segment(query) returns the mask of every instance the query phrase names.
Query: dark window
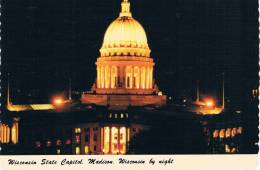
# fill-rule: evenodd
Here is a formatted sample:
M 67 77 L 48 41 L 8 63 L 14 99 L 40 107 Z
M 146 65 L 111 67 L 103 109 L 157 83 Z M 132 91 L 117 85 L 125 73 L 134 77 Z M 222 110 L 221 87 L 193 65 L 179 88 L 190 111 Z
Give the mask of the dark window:
M 127 77 L 127 87 L 130 87 L 130 77 Z
M 85 142 L 89 142 L 89 133 L 86 133 L 85 138 Z
M 118 81 L 117 77 L 115 77 L 115 81 L 114 84 L 115 82 L 115 87 L 117 87 Z

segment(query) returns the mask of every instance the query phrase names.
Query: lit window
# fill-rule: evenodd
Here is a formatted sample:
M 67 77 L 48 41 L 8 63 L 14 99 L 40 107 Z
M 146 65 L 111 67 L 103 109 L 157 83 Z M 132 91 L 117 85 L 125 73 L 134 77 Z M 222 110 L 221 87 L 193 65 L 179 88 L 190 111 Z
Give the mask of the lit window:
M 226 131 L 226 137 L 230 137 L 231 133 L 231 129 L 229 127 Z
M 236 152 L 236 148 L 232 148 L 231 153 L 235 153 Z
M 110 136 L 110 128 L 108 127 L 104 127 L 104 142 L 103 151 L 104 153 L 108 153 L 110 148 L 110 139 L 111 141 Z
M 231 151 L 229 145 L 225 144 L 225 151 L 226 153 L 230 153 Z
M 89 152 L 89 146 L 87 145 L 86 144 L 84 148 L 85 154 L 88 154 Z
M 225 136 L 225 130 L 223 129 L 221 129 L 219 135 L 220 138 L 224 138 Z
M 234 137 L 236 135 L 237 131 L 236 127 L 235 129 L 234 127 L 231 132 L 231 136 Z
M 57 149 L 57 154 L 61 154 L 61 150 L 59 149 Z
M 76 143 L 79 143 L 80 141 L 80 136 L 78 135 L 76 135 L 75 138 Z
M 128 113 L 126 113 L 126 117 L 128 118 Z
M 49 140 L 46 142 L 46 146 L 49 147 L 51 146 L 51 141 Z
M 18 142 L 18 122 L 14 122 L 11 129 L 11 140 L 13 144 L 17 144 Z
M 217 138 L 219 134 L 219 130 L 214 130 L 213 134 L 213 138 Z
M 41 147 L 41 143 L 42 142 L 38 141 L 35 143 L 36 147 L 37 148 Z
M 110 113 L 109 116 L 109 118 L 112 118 L 112 113 Z
M 56 142 L 56 146 L 57 144 L 58 146 L 62 144 L 62 142 L 59 138 Z
M 81 154 L 80 153 L 80 147 L 77 146 L 75 149 L 76 156 L 77 155 Z
M 75 133 L 81 133 L 81 129 L 79 128 L 75 128 Z
M 115 114 L 115 118 L 117 118 L 117 114 Z
M 71 144 L 71 140 L 69 139 L 67 139 L 66 142 L 67 145 Z
M 242 134 L 242 127 L 238 127 L 237 132 L 238 134 Z
M 121 118 L 124 118 L 124 114 L 122 112 L 121 114 Z

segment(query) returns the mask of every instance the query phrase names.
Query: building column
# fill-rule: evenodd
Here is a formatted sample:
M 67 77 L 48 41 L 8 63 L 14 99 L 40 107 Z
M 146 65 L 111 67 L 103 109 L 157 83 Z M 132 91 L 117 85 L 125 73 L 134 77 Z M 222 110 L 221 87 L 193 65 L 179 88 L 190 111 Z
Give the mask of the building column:
M 129 128 L 125 127 L 125 154 L 127 152 L 128 148 L 128 130 L 127 129 Z
M 138 80 L 138 89 L 142 88 L 141 87 L 141 67 L 138 66 L 138 78 L 137 76 Z
M 3 124 L 3 143 L 6 143 L 7 141 L 7 137 L 6 130 L 7 132 L 6 127 L 6 126 L 7 125 Z
M 150 88 L 153 88 L 153 66 L 151 66 L 151 83 Z
M 0 123 L 0 136 L 1 134 L 0 139 L 0 143 L 3 143 L 3 125 L 4 124 Z
M 104 128 L 103 126 L 100 130 L 101 135 L 99 136 L 101 136 L 100 139 L 101 137 L 100 142 L 100 146 L 101 144 L 100 149 L 103 154 L 104 144 Z
M 117 143 L 118 153 L 120 153 L 120 127 L 116 127 L 118 128 L 118 142 Z
M 112 151 L 112 129 L 109 125 L 109 152 L 111 155 Z
M 141 74 L 140 72 L 141 78 L 141 88 L 144 89 L 145 89 L 146 75 L 146 71 L 145 67 L 141 67 Z
M 147 66 L 146 69 L 146 89 L 150 88 L 149 87 L 149 83 L 151 82 L 149 82 L 150 78 L 150 74 L 149 76 L 150 72 L 149 66 Z
M 104 88 L 104 66 L 101 66 L 100 80 L 101 82 L 101 88 Z
M 112 66 L 109 65 L 109 81 L 110 83 L 109 88 L 113 87 L 112 86 L 112 82 L 113 83 L 111 80 L 112 74 Z
M 153 70 L 153 66 L 150 66 L 149 77 L 150 75 L 149 80 L 149 88 L 151 89 L 152 88 L 153 80 L 153 75 L 152 74 Z
M 130 81 L 129 84 L 129 88 L 133 88 L 133 78 L 132 74 L 133 74 L 132 66 L 130 66 L 130 70 L 129 77 Z
M 121 87 L 125 87 L 124 88 L 126 87 L 125 82 L 126 77 L 125 76 L 125 72 L 126 68 L 127 67 L 123 66 L 121 67 L 120 68 L 120 83 Z
M 130 128 L 128 127 L 126 127 L 126 153 L 128 150 L 130 138 Z
M 100 66 L 97 66 L 97 78 L 96 83 L 98 88 L 100 88 Z

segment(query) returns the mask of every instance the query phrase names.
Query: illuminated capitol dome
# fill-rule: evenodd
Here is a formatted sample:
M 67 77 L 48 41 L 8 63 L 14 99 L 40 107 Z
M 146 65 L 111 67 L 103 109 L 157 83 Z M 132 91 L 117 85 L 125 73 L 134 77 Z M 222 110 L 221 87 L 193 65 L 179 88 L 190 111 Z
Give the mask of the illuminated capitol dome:
M 148 46 L 147 39 L 145 31 L 139 22 L 132 18 L 130 11 L 130 3 L 126 1 L 125 0 L 122 4 L 122 11 L 117 19 L 111 23 L 106 32 L 104 38 L 103 44 L 101 50 L 100 48 L 101 57 L 118 56 L 134 56 L 149 57 L 150 55 L 150 50 Z
M 100 57 L 98 57 L 96 62 L 97 74 L 96 82 L 93 85 L 91 91 L 84 92 L 81 99 L 83 103 L 114 106 L 114 105 L 129 106 L 129 105 L 136 106 L 141 106 L 150 104 L 161 105 L 166 104 L 166 96 L 163 96 L 159 90 L 153 78 L 153 69 L 155 64 L 153 60 L 150 56 L 151 51 L 148 45 L 147 39 L 145 31 L 139 22 L 134 19 L 130 11 L 130 3 L 126 0 L 121 3 L 121 11 L 119 17 L 109 25 L 105 33 L 103 43 L 100 52 Z

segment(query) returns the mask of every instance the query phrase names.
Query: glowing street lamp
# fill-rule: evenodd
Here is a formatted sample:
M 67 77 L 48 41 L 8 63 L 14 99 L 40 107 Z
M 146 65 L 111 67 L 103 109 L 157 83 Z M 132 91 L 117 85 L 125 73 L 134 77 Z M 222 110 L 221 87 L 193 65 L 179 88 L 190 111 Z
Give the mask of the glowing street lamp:
M 65 103 L 64 102 L 63 98 L 59 97 L 55 97 L 53 100 L 53 104 L 56 106 L 61 106 Z
M 211 107 L 215 106 L 215 104 L 213 100 L 211 99 L 207 99 L 206 101 L 205 99 L 205 104 L 207 107 Z

